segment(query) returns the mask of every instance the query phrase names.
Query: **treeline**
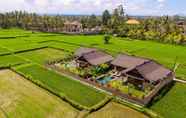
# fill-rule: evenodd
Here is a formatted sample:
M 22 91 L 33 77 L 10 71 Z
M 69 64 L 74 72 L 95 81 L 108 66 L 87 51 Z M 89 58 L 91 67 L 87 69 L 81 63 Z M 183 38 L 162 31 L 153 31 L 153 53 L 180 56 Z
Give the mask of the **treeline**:
M 102 22 L 105 33 L 106 32 L 110 34 L 113 34 L 117 36 L 124 37 L 129 37 L 133 39 L 150 40 L 154 40 L 160 42 L 176 44 L 185 44 L 186 42 L 186 35 L 183 33 L 186 32 L 186 29 L 184 29 L 184 24 L 186 27 L 186 22 L 185 18 L 181 18 L 180 16 L 172 16 L 152 17 L 132 17 L 125 15 L 124 11 L 122 6 L 117 7 L 119 8 L 114 9 L 113 13 L 109 13 L 109 11 L 107 10 L 105 10 L 102 16 Z M 132 19 L 136 19 L 135 20 L 139 21 L 139 24 L 128 24 L 127 21 Z M 181 26 L 180 24 L 181 22 Z
M 133 17 L 126 15 L 125 10 L 124 10 L 122 5 L 121 4 L 118 8 L 114 9 L 111 14 L 108 10 L 105 10 L 101 16 L 92 15 L 88 16 L 75 16 L 53 15 L 40 15 L 33 13 L 29 13 L 22 11 L 17 11 L 6 13 L 1 13 L 0 16 L 0 28 L 7 28 L 16 27 L 35 31 L 35 30 L 39 31 L 48 32 L 63 32 L 63 28 L 65 20 L 66 21 L 78 21 L 82 23 L 84 29 L 85 28 L 90 28 L 90 29 L 95 27 L 98 26 L 102 28 L 102 32 L 100 33 L 115 35 L 115 36 L 124 37 L 128 37 L 132 39 L 151 40 L 153 40 L 166 43 L 179 44 L 185 44 L 186 40 L 186 37 L 184 33 L 186 30 L 184 27 L 177 24 L 178 22 L 183 21 L 183 23 L 186 23 L 186 22 L 185 18 L 182 18 L 178 16 L 173 16 L 151 17 Z M 134 19 L 140 22 L 139 24 L 127 24 L 126 22 L 131 19 Z M 186 24 L 185 27 L 186 29 Z
M 31 30 L 41 31 L 46 32 L 62 32 L 63 30 L 64 22 L 67 21 L 78 21 L 82 23 L 83 24 L 83 28 L 92 28 L 96 26 L 101 26 L 101 17 L 99 16 L 94 15 L 88 16 L 76 16 L 52 15 L 41 15 L 34 13 L 30 13 L 23 11 L 13 11 L 15 12 L 0 13 L 0 28 L 6 29 L 9 28 L 16 27 Z

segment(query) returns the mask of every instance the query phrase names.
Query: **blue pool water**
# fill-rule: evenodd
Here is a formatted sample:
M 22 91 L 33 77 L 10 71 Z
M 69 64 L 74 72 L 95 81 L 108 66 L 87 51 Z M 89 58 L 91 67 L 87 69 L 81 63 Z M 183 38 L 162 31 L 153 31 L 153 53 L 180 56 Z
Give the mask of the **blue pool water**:
M 110 77 L 104 77 L 97 80 L 100 84 L 105 84 L 112 80 L 112 78 Z

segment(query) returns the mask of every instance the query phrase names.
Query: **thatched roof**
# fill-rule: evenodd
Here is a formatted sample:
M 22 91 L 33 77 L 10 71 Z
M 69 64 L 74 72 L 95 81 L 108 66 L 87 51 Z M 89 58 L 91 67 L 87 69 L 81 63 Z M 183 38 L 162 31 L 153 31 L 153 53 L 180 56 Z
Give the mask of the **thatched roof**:
M 77 21 L 69 22 L 71 21 L 67 21 L 63 24 L 66 25 L 83 25 L 79 22 Z
M 122 73 L 125 74 L 130 74 L 128 73 L 135 70 L 142 76 L 143 76 L 144 79 L 151 81 L 157 81 L 164 78 L 168 76 L 171 72 L 170 70 L 164 67 L 160 64 L 156 63 L 155 61 L 143 58 L 133 56 L 125 55 L 119 55 L 115 60 L 110 63 L 115 66 L 122 67 L 123 69 Z M 131 75 L 134 76 L 136 75 Z
M 82 47 L 78 49 L 77 49 L 75 53 L 75 56 L 80 57 L 84 55 L 85 54 L 96 51 L 98 49 L 92 48 L 88 48 Z
M 111 63 L 112 65 L 124 68 L 124 69 L 133 68 L 144 63 L 150 61 L 146 59 L 133 56 L 131 56 L 122 54 L 120 55 L 119 55 L 115 58 L 117 59 L 114 59 Z
M 96 51 L 88 53 L 84 55 L 83 54 L 84 59 L 90 63 L 92 65 L 96 65 L 94 66 L 102 64 L 109 62 L 113 60 L 113 57 L 103 52 L 99 51 Z
M 157 63 L 153 61 L 149 61 L 151 62 L 146 63 L 135 68 L 146 80 L 153 81 L 157 81 L 161 79 L 166 78 L 171 72 L 170 70 Z
M 136 25 L 140 24 L 140 21 L 139 21 L 135 19 L 131 19 L 126 22 L 126 23 L 130 25 Z

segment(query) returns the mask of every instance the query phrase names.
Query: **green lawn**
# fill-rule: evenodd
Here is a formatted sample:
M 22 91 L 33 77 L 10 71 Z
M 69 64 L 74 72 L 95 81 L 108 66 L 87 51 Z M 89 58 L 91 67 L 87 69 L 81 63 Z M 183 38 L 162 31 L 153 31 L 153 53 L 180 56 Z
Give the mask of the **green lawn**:
M 63 59 L 66 55 L 67 57 L 68 53 L 63 51 L 50 48 L 46 48 L 42 49 L 31 51 L 21 53 L 17 54 L 18 56 L 23 57 L 30 60 L 30 61 L 35 62 L 39 64 L 43 64 L 49 61 L 57 59 Z
M 40 66 L 36 65 L 29 65 L 31 66 L 19 67 L 15 69 L 15 70 L 27 76 L 31 76 L 33 80 L 39 82 L 43 85 L 48 88 L 52 91 L 56 93 L 64 95 L 70 99 L 82 105 L 87 107 L 91 107 L 97 104 L 101 101 L 106 97 L 105 94 L 102 93 L 98 91 L 97 90 L 82 84 L 78 82 L 68 78 L 60 75 L 52 71 L 50 71 Z
M 186 94 L 186 84 L 176 83 L 174 87 L 159 101 L 151 107 L 151 109 L 157 112 L 158 113 L 159 113 L 166 118 L 185 118 L 186 116 L 186 100 L 185 102 Z
M 0 107 L 4 112 L 4 113 L 0 111 L 0 118 L 74 118 L 78 115 L 78 111 L 72 107 L 68 104 L 57 97 L 35 85 L 24 78 L 18 75 L 12 71 L 10 70 L 1 70 L 0 73 Z M 2 115 L 6 116 L 8 117 L 2 117 L 4 116 Z

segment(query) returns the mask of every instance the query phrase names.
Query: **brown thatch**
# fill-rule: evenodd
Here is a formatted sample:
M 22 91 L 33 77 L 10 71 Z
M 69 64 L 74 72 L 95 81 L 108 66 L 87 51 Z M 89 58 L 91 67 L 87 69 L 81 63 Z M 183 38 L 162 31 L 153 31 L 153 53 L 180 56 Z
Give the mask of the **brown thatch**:
M 137 67 L 136 66 L 136 70 L 147 80 L 152 81 L 157 81 L 165 78 L 171 73 L 172 73 L 170 70 L 155 62 L 151 61 L 149 62 L 144 64 Z
M 141 23 L 137 20 L 135 19 L 131 19 L 127 21 L 126 24 L 133 25 L 139 25 Z
M 77 51 L 76 49 L 75 56 L 80 57 L 84 55 L 85 54 L 96 51 L 98 49 L 92 48 L 86 48 L 83 47 L 79 48 Z
M 102 64 L 109 62 L 113 60 L 113 57 L 103 52 L 99 51 L 93 51 L 95 52 L 88 53 L 83 55 L 84 59 L 90 63 L 92 65 L 96 65 L 94 66 Z
M 148 62 L 149 60 L 142 58 L 132 56 L 126 55 L 125 55 L 121 54 L 123 55 L 118 55 L 118 57 L 110 63 L 112 64 L 112 65 L 124 68 L 124 69 L 133 68 L 144 63 Z

